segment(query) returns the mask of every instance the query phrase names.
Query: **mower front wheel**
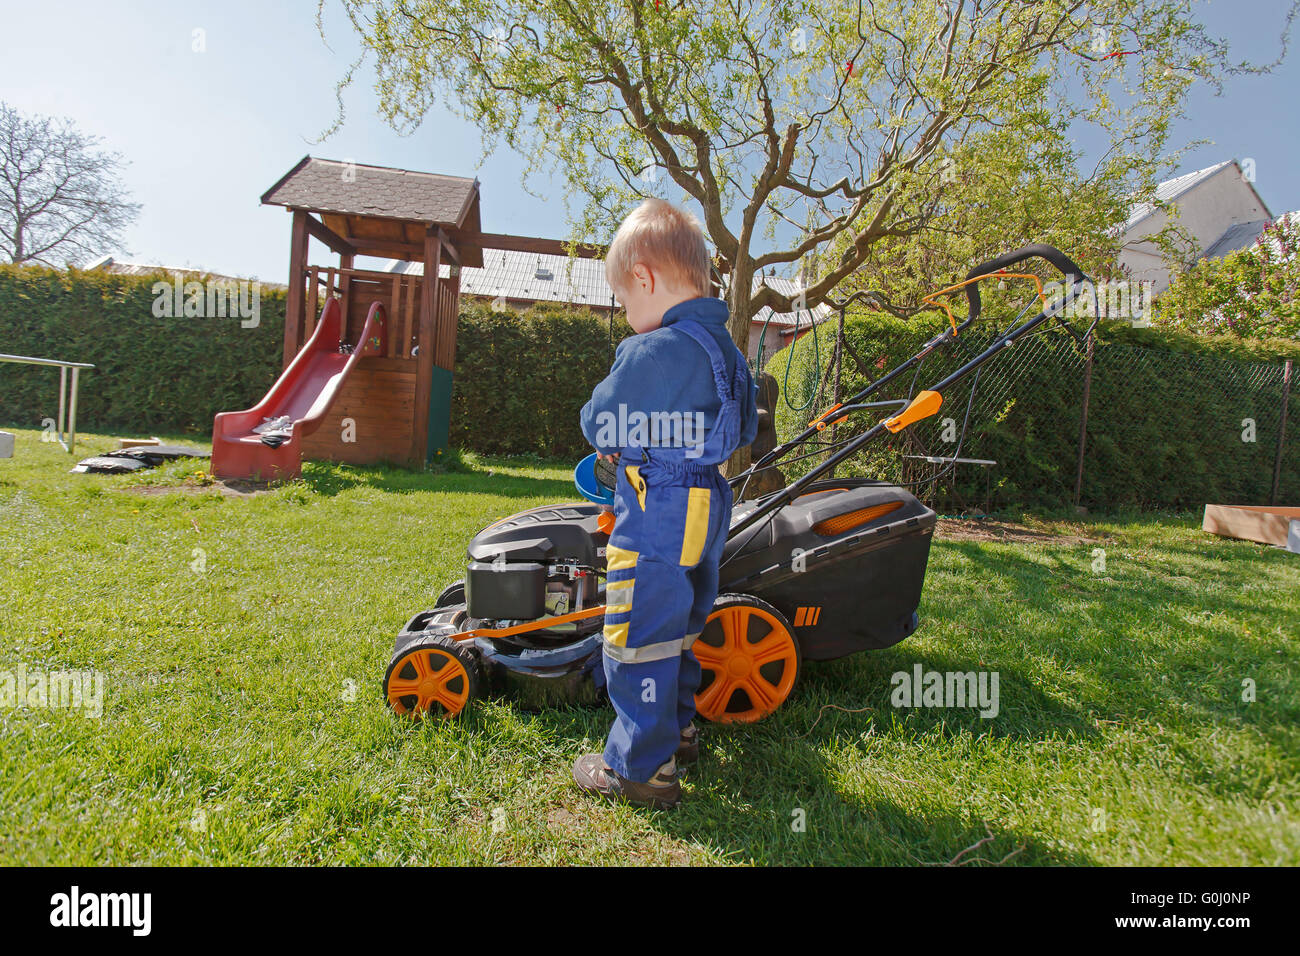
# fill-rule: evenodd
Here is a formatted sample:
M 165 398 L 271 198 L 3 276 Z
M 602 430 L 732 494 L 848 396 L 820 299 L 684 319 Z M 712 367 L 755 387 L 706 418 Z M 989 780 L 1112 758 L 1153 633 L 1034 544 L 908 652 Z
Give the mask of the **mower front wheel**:
M 419 717 L 432 713 L 446 717 L 455 717 L 481 692 L 482 676 L 479 661 L 471 648 L 446 636 L 429 636 L 418 634 L 396 651 L 384 676 L 383 696 L 394 713 Z
M 797 681 L 801 666 L 801 652 L 793 630 L 779 610 L 756 597 L 742 594 L 721 594 L 718 598 L 702 632 L 692 648 L 702 670 L 701 683 L 696 695 L 697 713 L 706 720 L 719 723 L 752 723 L 770 715 L 788 698 Z

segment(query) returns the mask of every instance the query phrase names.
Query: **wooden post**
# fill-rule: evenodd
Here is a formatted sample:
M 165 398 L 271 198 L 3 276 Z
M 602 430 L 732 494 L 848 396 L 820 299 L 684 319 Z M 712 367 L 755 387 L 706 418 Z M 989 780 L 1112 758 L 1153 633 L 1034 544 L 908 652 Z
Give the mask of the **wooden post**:
M 399 352 L 399 358 L 412 359 L 413 340 L 418 328 L 416 313 L 419 301 L 419 293 L 423 286 L 422 277 L 420 282 L 414 275 L 408 274 L 404 276 L 406 288 L 406 302 L 403 312 L 402 327 L 403 331 L 402 346 Z
M 1280 475 L 1285 443 L 1285 436 L 1288 413 L 1289 395 L 1292 381 L 1293 361 L 1289 359 L 1285 363 L 1282 390 L 1282 403 L 1278 439 L 1270 501 L 1271 506 L 1277 504 L 1280 487 Z
M 411 464 L 421 470 L 425 467 L 428 453 L 429 406 L 431 395 L 431 382 L 436 350 L 435 333 L 441 253 L 441 246 L 436 227 L 429 226 L 424 241 L 424 274 L 419 319 L 417 369 L 411 450 Z
M 321 307 L 319 301 L 320 280 L 319 269 L 314 266 L 309 266 L 306 270 L 307 289 L 306 294 L 305 314 L 314 317 L 318 315 Z
M 1084 465 L 1091 382 L 1093 368 L 1094 348 L 1094 337 L 1088 336 L 1087 349 L 1085 364 L 1080 425 L 1078 441 L 1078 450 L 1075 487 L 1074 492 L 1074 502 L 1076 506 L 1080 504 Z
M 340 253 L 340 278 L 339 283 L 343 320 L 340 331 L 340 343 L 353 342 L 353 332 L 348 328 L 351 308 L 350 293 L 350 272 L 353 268 L 354 262 L 354 254 L 350 253 Z M 360 334 L 361 330 L 359 326 L 356 331 Z M 360 321 L 364 324 L 364 318 Z
M 282 369 L 287 367 L 296 355 L 302 344 L 301 332 L 303 319 L 307 249 L 308 249 L 307 212 L 300 210 L 293 210 L 289 275 L 289 286 L 287 291 L 283 343 Z

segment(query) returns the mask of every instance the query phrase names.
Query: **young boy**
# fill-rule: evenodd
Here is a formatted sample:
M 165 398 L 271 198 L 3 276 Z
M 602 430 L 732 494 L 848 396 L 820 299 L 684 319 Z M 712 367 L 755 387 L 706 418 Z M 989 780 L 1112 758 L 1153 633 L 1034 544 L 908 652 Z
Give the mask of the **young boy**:
M 608 692 L 616 713 L 604 753 L 584 755 L 574 764 L 574 779 L 584 791 L 645 806 L 672 807 L 680 800 L 677 764 L 699 756 L 693 717 L 701 671 L 690 647 L 704 627 L 718 591 L 718 566 L 730 521 L 733 492 L 718 468 L 739 446 L 751 444 L 758 428 L 754 386 L 745 359 L 727 333 L 727 304 L 709 296 L 709 256 L 700 226 L 692 216 L 659 199 L 642 202 L 620 226 L 606 257 L 606 276 L 636 334 L 620 343 L 609 376 L 597 386 L 581 414 L 582 432 L 600 455 L 618 461 L 614 526 L 608 543 L 603 663 Z

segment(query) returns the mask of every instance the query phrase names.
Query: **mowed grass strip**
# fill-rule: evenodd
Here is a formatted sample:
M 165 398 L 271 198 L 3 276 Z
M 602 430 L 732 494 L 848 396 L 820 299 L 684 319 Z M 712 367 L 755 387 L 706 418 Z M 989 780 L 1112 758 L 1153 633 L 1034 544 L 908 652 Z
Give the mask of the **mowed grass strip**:
M 377 695 L 397 629 L 463 572 L 465 543 L 486 522 L 527 507 L 574 498 L 569 464 L 454 456 L 434 473 L 307 464 L 303 480 L 245 498 L 222 495 L 191 460 L 120 478 L 67 474 L 75 457 L 21 429 L 15 459 L 0 460 L 0 673 L 95 670 L 106 678 L 102 717 L 71 709 L 0 707 L 0 860 L 8 864 L 949 864 L 1295 864 L 1300 861 L 1300 688 L 1297 679 L 1300 559 L 1282 551 L 1202 534 L 1196 515 L 1034 523 L 1047 536 L 1032 543 L 935 540 L 917 634 L 893 648 L 806 667 L 791 702 L 763 725 L 705 729 L 705 757 L 686 775 L 686 802 L 670 814 L 588 801 L 571 784 L 572 759 L 603 744 L 609 708 L 561 708 L 534 714 L 505 699 L 478 701 L 460 721 L 412 723 L 391 715 Z M 998 672 L 999 714 L 986 720 L 973 709 L 892 707 L 892 674 L 924 670 Z M 75 458 L 115 446 L 110 436 L 85 435 Z

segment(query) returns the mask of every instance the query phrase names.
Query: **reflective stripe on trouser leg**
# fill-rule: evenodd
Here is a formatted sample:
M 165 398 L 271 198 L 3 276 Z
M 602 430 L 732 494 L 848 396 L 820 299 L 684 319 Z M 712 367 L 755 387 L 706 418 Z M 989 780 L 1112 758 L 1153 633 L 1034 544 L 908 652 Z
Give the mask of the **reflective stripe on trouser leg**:
M 609 766 L 622 777 L 635 781 L 648 781 L 673 755 L 679 742 L 680 728 L 676 720 L 679 672 L 684 657 L 681 648 L 691 610 L 693 591 L 686 577 L 687 570 L 674 562 L 647 559 L 643 553 L 636 563 L 635 578 L 639 595 L 623 623 L 623 614 L 613 615 L 613 624 L 607 623 L 603 662 L 608 692 L 617 717 L 608 735 L 604 757 Z M 610 640 L 612 628 L 621 642 Z

